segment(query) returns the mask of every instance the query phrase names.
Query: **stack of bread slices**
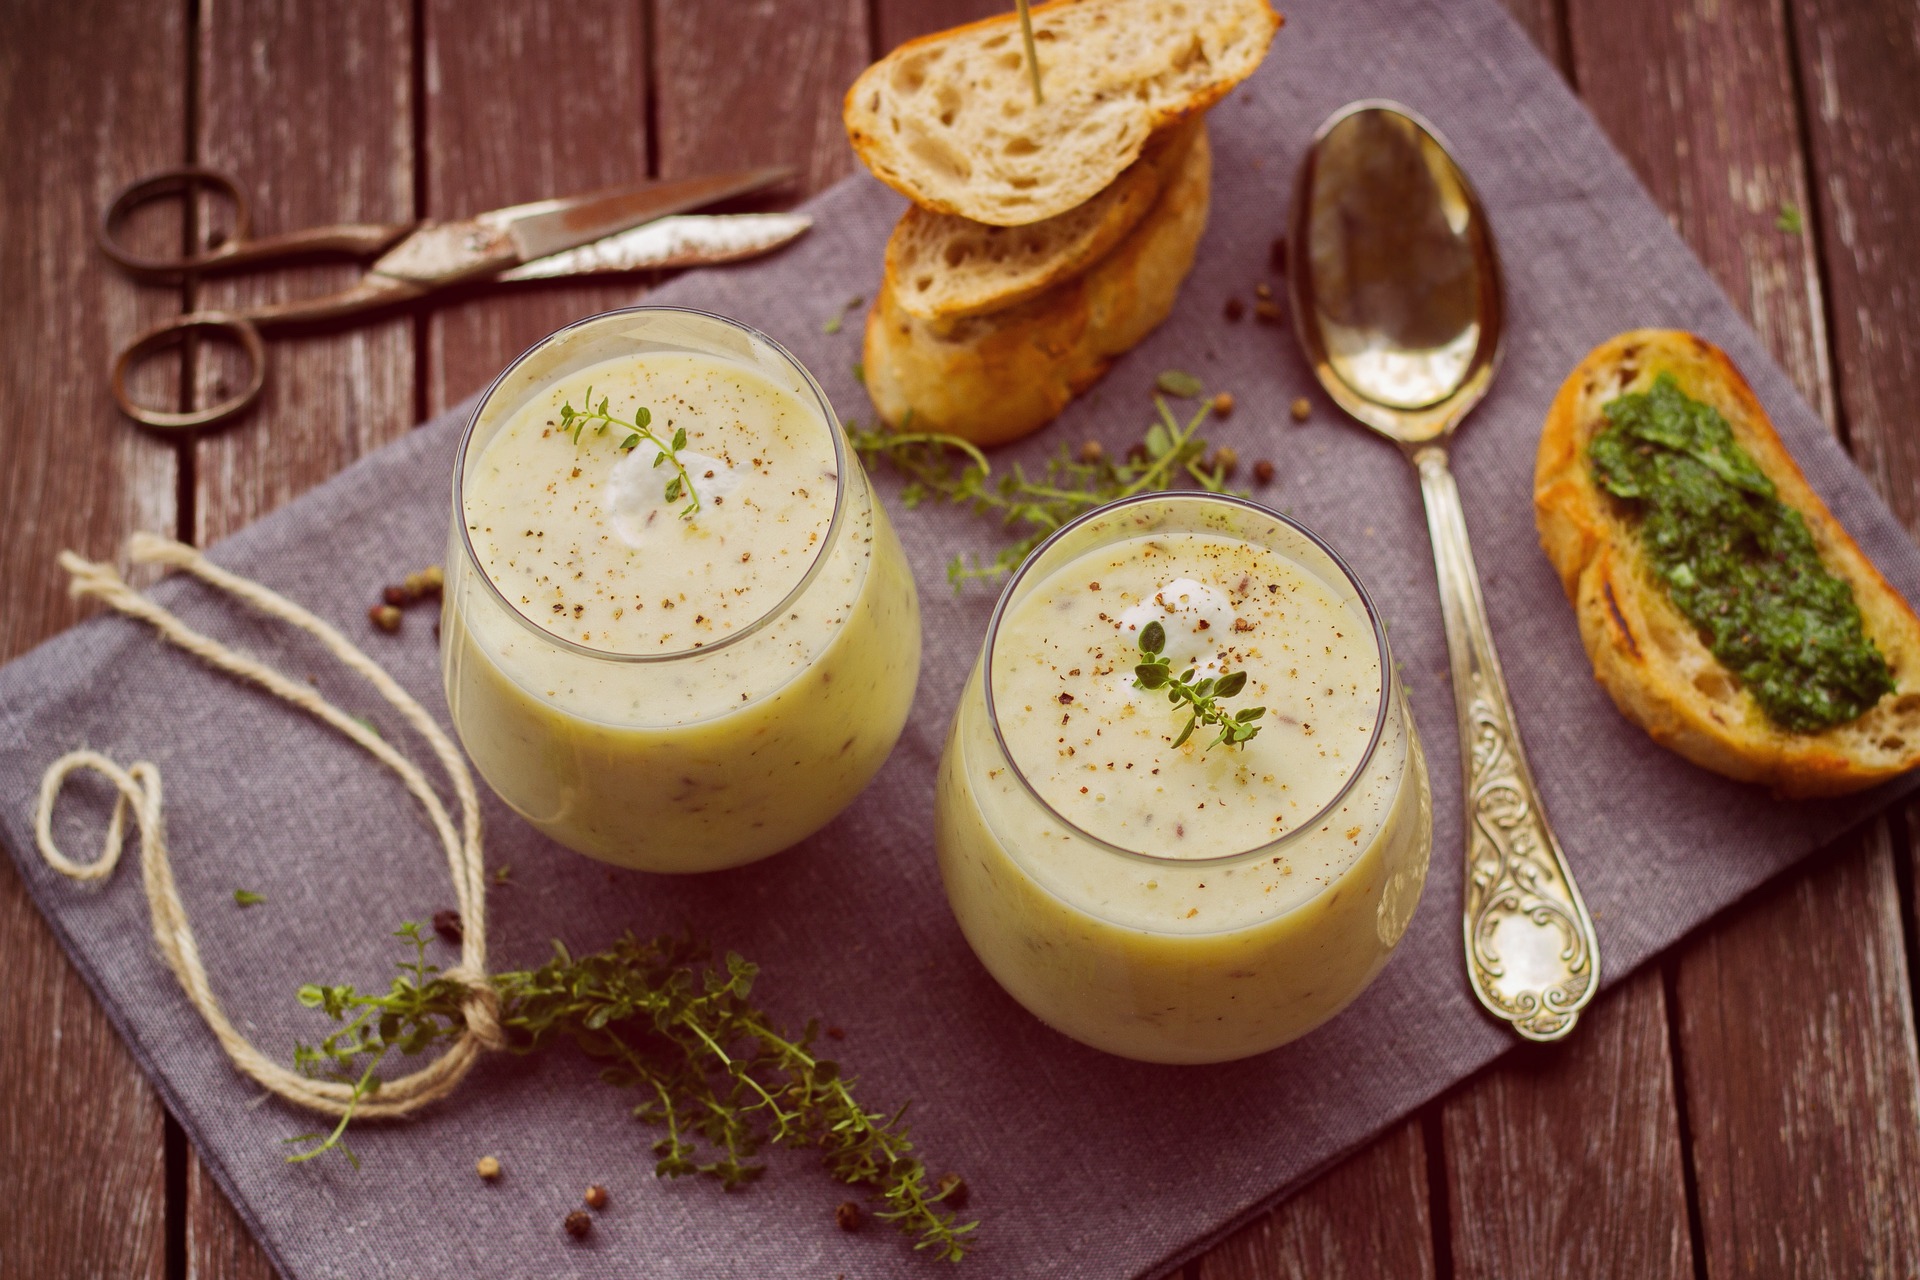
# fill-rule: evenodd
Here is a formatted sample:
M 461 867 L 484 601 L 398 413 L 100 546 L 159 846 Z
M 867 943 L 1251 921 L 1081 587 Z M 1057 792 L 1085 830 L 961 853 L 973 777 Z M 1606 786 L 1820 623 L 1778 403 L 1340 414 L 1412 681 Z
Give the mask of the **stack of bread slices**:
M 1166 317 L 1192 262 L 1208 213 L 1211 164 L 1203 113 L 1258 67 L 1281 21 L 1266 0 L 1057 0 L 1031 11 L 1044 97 L 1036 102 L 1021 27 L 1012 13 L 906 43 L 863 73 L 847 94 L 843 116 L 855 150 L 876 176 L 913 200 L 887 244 L 884 281 L 867 320 L 864 357 L 866 386 L 883 420 L 896 427 L 951 433 L 984 445 L 1008 442 L 1041 427 Z

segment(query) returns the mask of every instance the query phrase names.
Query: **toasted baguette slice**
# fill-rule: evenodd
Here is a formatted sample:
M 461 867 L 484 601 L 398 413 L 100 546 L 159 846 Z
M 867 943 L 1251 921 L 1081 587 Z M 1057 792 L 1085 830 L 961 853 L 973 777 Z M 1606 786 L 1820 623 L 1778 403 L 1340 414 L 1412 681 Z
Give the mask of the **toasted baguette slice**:
M 921 320 L 940 320 L 983 314 L 1012 306 L 1082 272 L 1117 245 L 1144 217 L 1174 173 L 1200 127 L 1200 116 L 1156 136 L 1142 155 L 1109 186 L 1082 205 L 1051 218 L 1021 227 L 997 227 L 911 205 L 890 236 L 886 253 L 886 273 L 901 309 Z
M 1011 13 L 908 42 L 868 68 L 851 87 L 844 102 L 844 123 L 857 154 L 878 178 L 928 209 L 998 226 L 1028 225 L 1073 210 L 1107 187 L 1136 160 L 1153 133 L 1210 107 L 1258 66 L 1280 21 L 1266 0 L 1061 0 L 1032 10 L 1045 102 L 1035 104 L 1017 18 Z
M 1087 271 L 1014 308 L 948 322 L 921 321 L 901 309 L 890 283 L 884 284 L 867 321 L 864 357 L 866 386 L 882 419 L 898 428 L 911 416 L 913 429 L 947 432 L 986 446 L 1010 442 L 1043 426 L 1104 373 L 1115 357 L 1135 345 L 1166 317 L 1192 262 L 1208 213 L 1210 153 L 1204 131 L 1195 138 L 1173 180 L 1138 226 L 1110 253 Z
M 1535 510 L 1541 541 L 1569 596 L 1598 681 L 1624 713 L 1657 741 L 1696 763 L 1739 780 L 1764 783 L 1783 796 L 1836 795 L 1865 788 L 1920 764 L 1920 619 L 1883 578 L 1807 484 L 1746 382 L 1722 350 L 1682 330 L 1640 330 L 1622 334 L 1597 347 L 1568 377 L 1550 407 L 1540 442 L 1535 477 Z M 1645 390 L 1660 372 L 1671 372 L 1685 395 L 1714 405 L 1730 422 L 1735 438 L 1775 484 L 1779 499 L 1802 514 L 1827 567 L 1851 586 L 1868 634 L 1892 669 L 1897 688 L 1855 721 L 1817 732 L 1793 732 L 1776 726 L 1718 661 L 1645 564 L 1637 535 L 1617 503 L 1594 481 L 1587 447 L 1606 422 L 1601 406 L 1624 392 Z

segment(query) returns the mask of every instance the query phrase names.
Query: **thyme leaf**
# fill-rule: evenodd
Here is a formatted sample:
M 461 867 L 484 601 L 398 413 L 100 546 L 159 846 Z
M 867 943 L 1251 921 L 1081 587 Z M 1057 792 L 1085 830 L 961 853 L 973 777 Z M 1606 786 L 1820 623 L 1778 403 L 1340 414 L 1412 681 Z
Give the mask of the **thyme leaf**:
M 602 1081 L 638 1094 L 633 1114 L 665 1131 L 652 1145 L 657 1177 L 706 1175 L 731 1190 L 756 1180 L 766 1171 L 756 1156 L 768 1144 L 813 1150 L 833 1178 L 864 1190 L 876 1203 L 875 1216 L 915 1239 L 915 1247 L 945 1260 L 960 1261 L 976 1222 L 963 1223 L 944 1205 L 958 1181 L 933 1185 L 904 1124 L 905 1109 L 873 1112 L 854 1096 L 854 1081 L 814 1048 L 820 1025 L 812 1021 L 797 1035 L 780 1028 L 748 999 L 759 968 L 731 951 L 721 961 L 692 936 L 663 936 L 643 942 L 629 935 L 605 951 L 576 958 L 556 940 L 553 958 L 537 969 L 491 975 L 510 1052 L 530 1054 L 566 1040 L 603 1066 Z M 465 990 L 428 961 L 424 927 L 408 922 L 394 934 L 410 947 L 385 993 L 347 986 L 304 985 L 297 998 L 341 1025 L 318 1044 L 297 1046 L 294 1064 L 309 1075 L 355 1081 L 353 1104 L 378 1090 L 376 1070 L 388 1053 L 415 1054 L 463 1033 Z M 353 1107 L 332 1132 L 287 1140 L 310 1144 L 289 1161 L 310 1159 L 343 1144 Z
M 677 502 L 683 495 L 688 500 L 679 513 L 681 519 L 690 519 L 700 511 L 701 504 L 690 475 L 678 455 L 687 443 L 685 428 L 677 429 L 671 440 L 665 440 L 651 431 L 651 411 L 645 406 L 637 408 L 631 420 L 612 414 L 609 398 L 603 396 L 596 407 L 590 385 L 582 399 L 586 409 L 576 409 L 569 399 L 560 410 L 560 429 L 571 437 L 576 446 L 589 425 L 599 434 L 606 434 L 612 426 L 625 428 L 627 432 L 618 447 L 623 452 L 631 452 L 643 442 L 651 443 L 658 450 L 652 464 L 655 468 L 670 462 L 677 473 L 668 483 L 664 497 L 667 502 Z
M 1237 747 L 1256 736 L 1260 728 L 1256 722 L 1264 715 L 1265 707 L 1251 707 L 1232 713 L 1219 705 L 1221 700 L 1237 696 L 1244 688 L 1248 677 L 1244 670 L 1225 673 L 1193 682 L 1196 671 L 1190 668 L 1178 677 L 1174 676 L 1164 650 L 1166 639 L 1164 625 L 1155 619 L 1141 629 L 1138 640 L 1141 662 L 1135 666 L 1135 687 L 1144 690 L 1166 690 L 1169 703 L 1188 708 L 1189 719 L 1172 745 L 1176 749 L 1185 744 L 1198 725 L 1217 726 L 1220 732 L 1201 750 L 1223 743 Z
M 970 581 L 998 578 L 1016 568 L 1039 543 L 1067 522 L 1099 506 L 1140 493 L 1170 489 L 1187 478 L 1209 492 L 1227 492 L 1224 467 L 1203 465 L 1208 443 L 1197 432 L 1213 409 L 1208 398 L 1184 424 L 1175 418 L 1163 398 L 1155 396 L 1157 416 L 1140 441 L 1116 461 L 1101 449 L 1084 450 L 1076 458 L 1063 443 L 1039 476 L 1030 476 L 1018 462 L 996 476 L 985 454 L 974 444 L 949 434 L 910 431 L 885 429 L 869 430 L 847 423 L 849 439 L 868 467 L 883 460 L 908 481 L 900 496 L 909 509 L 935 498 L 971 508 L 976 514 L 996 518 L 1003 528 L 1018 535 L 1018 540 L 989 558 L 957 556 L 948 564 L 948 579 L 957 592 Z

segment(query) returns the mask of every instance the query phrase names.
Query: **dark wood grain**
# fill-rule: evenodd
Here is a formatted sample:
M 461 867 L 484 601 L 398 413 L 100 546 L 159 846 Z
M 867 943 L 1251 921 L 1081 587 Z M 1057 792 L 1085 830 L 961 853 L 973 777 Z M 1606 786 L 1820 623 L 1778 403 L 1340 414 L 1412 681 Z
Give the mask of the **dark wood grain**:
M 1007 0 L 878 0 L 875 6 L 875 26 L 879 47 L 874 51 L 876 55 L 883 54 L 907 40 L 965 23 L 1009 12 L 1014 6 Z
M 761 0 L 718 6 L 695 0 L 655 0 L 653 7 L 653 71 L 659 171 L 664 177 L 692 174 L 723 165 L 786 163 L 800 170 L 799 190 L 812 193 L 851 171 L 854 161 L 841 124 L 840 103 L 846 89 L 868 61 L 868 16 L 865 0 Z
M 1864 841 L 1851 841 L 1821 859 L 1826 864 L 1767 893 L 1686 948 L 1676 987 L 1703 1238 L 1710 1276 L 1910 1277 L 1920 1273 L 1920 1101 L 1912 1068 L 1915 1041 L 1891 856 L 1882 829 Z
M 1523 28 L 1544 57 L 1564 74 L 1568 72 L 1569 63 L 1565 35 L 1565 13 L 1562 0 L 1501 0 L 1501 4 Z
M 1518 1048 L 1495 1070 L 1462 1088 L 1442 1110 L 1454 1277 L 1538 1276 L 1684 1277 L 1692 1274 L 1692 1263 L 1678 1117 L 1667 1040 L 1667 1018 L 1660 973 L 1650 967 L 1594 1002 L 1572 1037 L 1561 1044 Z
M 1812 406 L 1833 421 L 1833 390 L 1814 243 L 1809 230 L 1789 234 L 1776 225 L 1784 205 L 1808 208 L 1805 156 L 1800 142 L 1791 54 L 1784 16 L 1775 0 L 1568 0 L 1574 74 L 1586 103 L 1708 270 L 1757 330 Z
M 265 234 L 339 221 L 406 222 L 416 217 L 412 99 L 412 6 L 405 0 L 344 0 L 319 6 L 290 0 L 204 7 L 200 49 L 199 155 L 237 176 L 254 193 L 256 233 Z M 269 377 L 259 408 L 252 418 L 203 438 L 194 454 L 195 541 L 203 545 L 238 529 L 405 431 L 415 420 L 414 323 L 404 314 L 340 331 L 269 341 Z M 204 306 L 237 306 L 338 289 L 358 278 L 358 265 L 329 265 L 212 279 L 197 299 Z M 198 394 L 210 404 L 233 376 L 219 359 L 208 357 L 195 372 Z
M 254 194 L 256 234 L 340 221 L 405 222 L 416 217 L 412 104 L 413 13 L 406 0 L 356 0 L 320 6 L 285 2 L 203 7 L 199 62 L 198 155 L 236 175 Z M 224 536 L 330 476 L 351 461 L 402 434 L 415 420 L 414 321 L 404 314 L 347 330 L 269 341 L 269 379 L 257 413 L 201 440 L 194 451 L 194 539 L 202 545 Z M 272 1270 L 197 1159 L 190 1159 L 186 1212 L 189 1274 L 196 1280 L 269 1280 Z M 358 277 L 358 265 L 328 265 L 209 281 L 196 298 L 201 306 L 234 306 L 341 288 Z M 221 381 L 232 376 L 215 353 L 205 353 L 194 371 L 195 389 L 203 404 L 225 393 Z
M 1914 425 L 1920 396 L 1920 220 L 1920 111 L 1920 8 L 1911 0 L 1867 4 L 1854 0 L 1791 0 L 1800 78 L 1805 94 L 1805 120 L 1814 168 L 1817 224 L 1826 272 L 1833 347 L 1844 376 L 1839 387 L 1845 427 L 1856 458 L 1910 529 L 1920 530 L 1920 432 Z
M 562 6 L 528 5 L 517 0 L 426 0 L 423 19 L 426 67 L 423 153 L 427 213 L 442 218 L 461 217 L 495 207 L 643 179 L 648 171 L 646 116 L 646 49 L 642 6 L 633 0 L 595 0 Z M 438 310 L 429 318 L 424 377 L 428 412 L 437 412 L 488 383 L 511 359 L 540 338 L 570 321 L 633 300 L 637 285 L 631 278 L 561 286 L 530 286 L 489 292 Z
M 1188 1269 L 1191 1280 L 1322 1280 L 1329 1277 L 1391 1277 L 1395 1280 L 1415 1280 L 1435 1274 L 1427 1192 L 1427 1155 L 1419 1120 L 1404 1122 L 1308 1186 L 1277 1209 L 1223 1242 Z
M 1916 1238 L 1913 1186 L 1920 1173 L 1911 989 L 1885 826 L 1864 845 L 1849 845 L 1680 951 L 1675 992 L 1703 1245 L 1709 1274 L 1910 1274 L 1883 1269 Z M 1813 403 L 1833 424 L 1837 400 L 1810 227 L 1794 234 L 1775 225 L 1784 203 L 1805 209 L 1810 180 L 1795 105 L 1793 44 L 1781 7 L 1761 0 L 1629 5 L 1574 0 L 1569 13 L 1577 75 L 1594 110 L 1669 214 Z M 1836 388 L 1841 397 L 1859 372 L 1850 359 Z
M 64 547 L 109 560 L 133 528 L 174 531 L 177 453 L 171 444 L 135 431 L 116 414 L 105 391 L 105 371 L 114 346 L 179 309 L 178 290 L 139 289 L 112 269 L 92 246 L 92 221 L 119 185 L 149 170 L 179 163 L 185 152 L 184 89 L 188 48 L 183 6 L 48 2 L 8 4 L 0 37 L 0 128 L 8 159 L 0 168 L 0 428 L 8 434 L 0 477 L 0 575 L 8 585 L 0 620 L 0 660 L 16 656 L 80 617 L 53 558 Z M 159 1277 L 165 1267 L 163 1109 L 33 906 L 10 863 L 0 870 L 0 1227 L 0 1272 L 25 1277 Z M 154 252 L 179 243 L 178 217 L 141 228 L 160 238 L 141 245 Z M 178 360 L 152 369 L 158 390 L 178 396 Z M 77 743 L 43 743 L 50 756 Z

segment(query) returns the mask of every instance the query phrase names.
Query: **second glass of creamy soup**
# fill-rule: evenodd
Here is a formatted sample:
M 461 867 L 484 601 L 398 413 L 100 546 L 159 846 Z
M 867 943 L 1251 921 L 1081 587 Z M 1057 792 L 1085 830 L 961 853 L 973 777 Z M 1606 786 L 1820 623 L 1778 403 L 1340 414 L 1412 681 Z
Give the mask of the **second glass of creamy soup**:
M 1211 1063 L 1264 1052 L 1304 1034 L 1346 1006 L 1376 975 L 1402 936 L 1422 892 L 1432 837 L 1427 771 L 1378 618 L 1358 581 L 1332 551 L 1292 521 L 1247 501 L 1204 494 L 1161 494 L 1114 503 L 1065 527 L 1034 552 L 1005 589 L 951 728 L 937 783 L 937 854 L 952 908 L 973 950 L 1006 991 L 1049 1026 L 1087 1044 L 1134 1060 Z M 1180 681 L 1238 726 L 1258 728 L 1246 741 L 1215 743 L 1221 726 L 1200 723 L 1181 741 L 1195 704 L 1169 697 Z M 1142 635 L 1158 638 L 1165 667 L 1143 673 Z
M 482 400 L 464 438 L 455 474 L 443 625 L 443 676 L 456 730 L 482 776 L 506 802 L 554 840 L 604 861 L 655 872 L 695 872 L 742 865 L 788 847 L 826 824 L 864 788 L 895 745 L 914 695 L 921 647 L 917 594 L 902 550 L 821 388 L 801 365 L 768 337 L 719 315 L 645 307 L 593 317 L 553 334 L 509 366 Z

